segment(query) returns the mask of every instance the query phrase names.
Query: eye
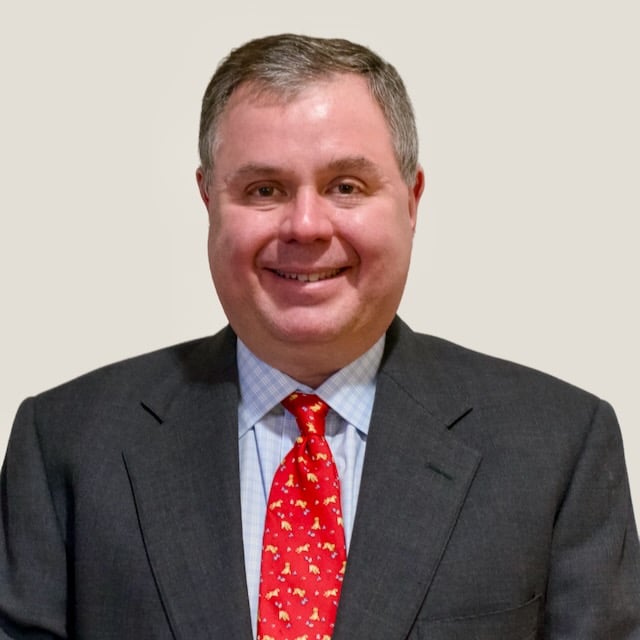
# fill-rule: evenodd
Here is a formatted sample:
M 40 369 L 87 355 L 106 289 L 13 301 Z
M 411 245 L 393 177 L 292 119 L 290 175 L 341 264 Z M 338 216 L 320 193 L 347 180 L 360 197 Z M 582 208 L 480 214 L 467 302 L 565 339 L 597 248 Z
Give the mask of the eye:
M 255 183 L 247 187 L 245 193 L 246 193 L 246 197 L 254 201 L 274 201 L 282 198 L 285 194 L 284 190 L 277 184 L 267 183 L 261 182 L 263 183 Z
M 271 185 L 260 185 L 253 189 L 251 193 L 259 197 L 272 197 L 275 193 L 275 187 Z
M 341 180 L 336 180 L 329 189 L 330 192 L 338 196 L 354 196 L 363 194 L 365 191 L 364 185 L 358 181 L 350 179 L 348 180 L 343 179 Z
M 346 203 L 365 195 L 366 191 L 365 186 L 358 180 L 351 178 L 342 178 L 333 182 L 329 188 L 328 193 L 334 197 Z
M 339 193 L 343 195 L 350 195 L 354 193 L 356 189 L 355 185 L 347 183 L 341 183 L 336 186 L 338 193 Z

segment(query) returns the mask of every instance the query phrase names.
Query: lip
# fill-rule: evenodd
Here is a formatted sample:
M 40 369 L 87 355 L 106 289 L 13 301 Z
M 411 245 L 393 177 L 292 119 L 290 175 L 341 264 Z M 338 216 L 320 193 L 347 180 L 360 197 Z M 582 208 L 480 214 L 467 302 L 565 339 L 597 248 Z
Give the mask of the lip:
M 331 269 L 322 269 L 306 272 L 292 270 L 272 269 L 268 269 L 275 275 L 283 279 L 296 281 L 304 283 L 314 283 L 333 279 L 342 274 L 345 270 L 345 268 L 333 268 Z

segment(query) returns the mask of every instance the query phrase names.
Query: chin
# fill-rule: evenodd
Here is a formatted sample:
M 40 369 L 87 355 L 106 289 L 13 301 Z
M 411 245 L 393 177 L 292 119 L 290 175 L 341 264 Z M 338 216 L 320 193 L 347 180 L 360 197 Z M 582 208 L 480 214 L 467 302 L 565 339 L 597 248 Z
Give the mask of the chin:
M 332 327 L 324 325 L 318 325 L 307 323 L 292 323 L 290 324 L 280 324 L 272 325 L 271 332 L 279 341 L 290 344 L 305 344 L 309 345 L 316 344 L 325 344 L 339 341 L 344 333 L 337 327 Z
M 338 349 L 346 351 L 358 350 L 362 345 L 372 344 L 384 331 L 386 327 L 380 326 L 379 332 L 375 330 L 379 323 L 378 319 L 355 317 L 343 317 L 341 321 L 335 320 L 340 314 L 335 314 L 332 319 L 322 319 L 305 314 L 306 317 L 287 318 L 282 316 L 269 322 L 268 329 L 269 333 L 280 343 L 286 345 L 294 345 L 299 348 L 304 347 L 312 348 L 316 346 L 324 350 L 331 349 Z M 370 339 L 374 333 L 380 333 L 371 341 Z

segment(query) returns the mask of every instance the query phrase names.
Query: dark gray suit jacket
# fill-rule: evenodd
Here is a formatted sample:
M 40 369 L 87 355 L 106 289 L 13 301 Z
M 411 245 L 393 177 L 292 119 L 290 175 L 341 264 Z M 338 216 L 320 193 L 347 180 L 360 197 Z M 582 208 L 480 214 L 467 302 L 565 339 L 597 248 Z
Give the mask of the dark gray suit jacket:
M 611 408 L 593 396 L 538 372 L 474 353 L 436 338 L 416 335 L 397 319 L 390 329 L 378 381 L 355 524 L 334 640 L 640 640 L 640 560 L 619 431 Z M 0 638 L 79 638 L 83 640 L 251 640 L 243 556 L 240 509 L 237 428 L 238 390 L 234 335 L 228 328 L 217 335 L 109 366 L 25 402 L 19 411 L 2 473 L 0 548 Z

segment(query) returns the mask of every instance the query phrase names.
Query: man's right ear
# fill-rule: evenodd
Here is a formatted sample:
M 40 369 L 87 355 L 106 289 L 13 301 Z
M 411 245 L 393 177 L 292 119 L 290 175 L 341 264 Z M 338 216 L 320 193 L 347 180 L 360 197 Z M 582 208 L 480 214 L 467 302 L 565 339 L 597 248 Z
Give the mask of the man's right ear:
M 208 182 L 206 174 L 201 165 L 196 171 L 196 178 L 201 198 L 208 209 L 210 198 L 208 192 Z

